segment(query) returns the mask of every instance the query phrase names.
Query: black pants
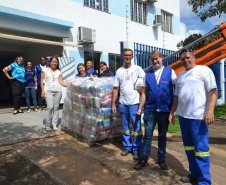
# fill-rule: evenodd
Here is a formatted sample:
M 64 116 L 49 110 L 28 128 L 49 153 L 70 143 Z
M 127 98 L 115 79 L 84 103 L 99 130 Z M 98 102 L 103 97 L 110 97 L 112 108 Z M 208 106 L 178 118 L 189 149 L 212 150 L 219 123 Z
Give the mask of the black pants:
M 23 92 L 24 94 L 25 88 L 25 83 L 23 83 L 15 79 L 14 79 L 10 80 L 10 82 L 12 91 L 13 97 L 14 110 L 16 110 L 20 109 L 21 99 Z
M 38 104 L 39 107 L 45 106 L 46 108 L 46 103 L 45 98 L 44 100 L 41 96 L 42 91 L 41 86 L 38 86 L 37 94 Z

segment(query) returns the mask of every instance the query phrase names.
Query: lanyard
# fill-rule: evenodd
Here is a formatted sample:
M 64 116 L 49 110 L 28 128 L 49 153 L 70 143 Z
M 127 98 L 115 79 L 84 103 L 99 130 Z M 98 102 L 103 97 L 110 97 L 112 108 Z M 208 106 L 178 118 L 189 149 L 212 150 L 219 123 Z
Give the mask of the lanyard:
M 160 75 L 163 69 L 163 66 L 162 66 L 159 71 L 159 73 L 156 79 L 156 74 L 155 76 L 157 84 L 158 84 L 158 81 L 160 77 Z
M 51 71 L 51 74 L 54 82 L 55 78 L 55 75 L 56 69 L 53 73 L 53 71 L 50 67 Z

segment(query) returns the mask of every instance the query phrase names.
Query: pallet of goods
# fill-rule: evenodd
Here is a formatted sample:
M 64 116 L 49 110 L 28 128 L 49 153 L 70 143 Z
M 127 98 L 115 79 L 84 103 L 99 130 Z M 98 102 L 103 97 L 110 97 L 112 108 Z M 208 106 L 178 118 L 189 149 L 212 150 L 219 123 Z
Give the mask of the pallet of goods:
M 122 131 L 121 120 L 119 115 L 119 111 L 117 110 L 118 115 L 114 115 L 111 110 L 112 94 L 114 78 L 110 77 L 106 78 L 86 78 L 76 77 L 76 78 L 67 82 L 67 96 L 64 101 L 62 117 L 61 129 L 70 134 L 76 137 L 81 139 L 85 142 L 92 144 L 97 141 L 108 139 L 118 138 L 122 136 Z

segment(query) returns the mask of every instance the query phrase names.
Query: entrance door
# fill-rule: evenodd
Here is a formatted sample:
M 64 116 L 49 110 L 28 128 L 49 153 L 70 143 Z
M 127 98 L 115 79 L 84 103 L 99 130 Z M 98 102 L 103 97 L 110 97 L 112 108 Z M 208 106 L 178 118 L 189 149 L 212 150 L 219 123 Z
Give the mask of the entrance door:
M 100 73 L 100 66 L 99 68 L 100 62 L 101 54 L 100 52 L 90 51 L 84 51 L 84 63 L 85 65 L 87 61 L 92 61 L 93 63 L 93 67 L 97 73 L 99 77 Z

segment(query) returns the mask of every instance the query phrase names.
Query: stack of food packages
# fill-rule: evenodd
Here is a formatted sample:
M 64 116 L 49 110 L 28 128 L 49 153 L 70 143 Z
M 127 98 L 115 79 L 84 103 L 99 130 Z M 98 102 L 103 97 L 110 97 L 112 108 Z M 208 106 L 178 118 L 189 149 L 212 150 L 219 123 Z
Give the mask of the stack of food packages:
M 81 137 L 85 142 L 103 140 L 107 138 L 111 138 L 120 137 L 122 132 L 121 121 L 118 109 L 117 111 L 117 115 L 113 115 L 111 108 L 112 97 L 112 93 L 114 78 L 110 77 L 106 78 L 81 78 L 78 77 L 74 79 L 67 82 L 67 96 L 65 100 L 64 105 L 62 116 L 62 121 L 61 128 L 66 131 L 76 136 Z

